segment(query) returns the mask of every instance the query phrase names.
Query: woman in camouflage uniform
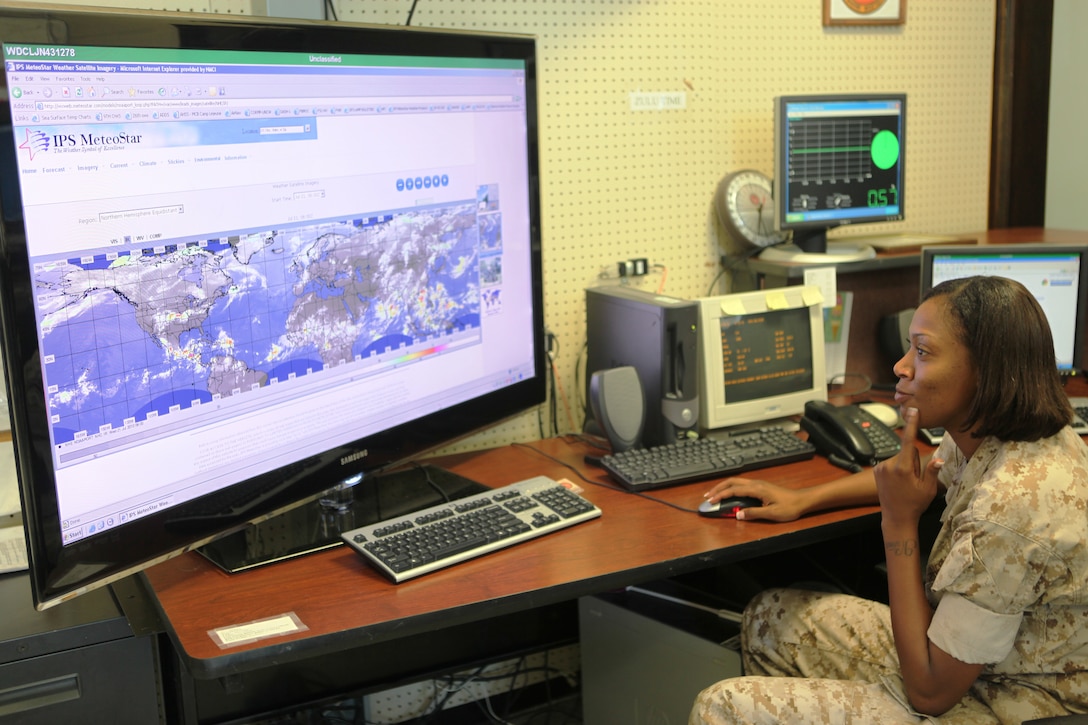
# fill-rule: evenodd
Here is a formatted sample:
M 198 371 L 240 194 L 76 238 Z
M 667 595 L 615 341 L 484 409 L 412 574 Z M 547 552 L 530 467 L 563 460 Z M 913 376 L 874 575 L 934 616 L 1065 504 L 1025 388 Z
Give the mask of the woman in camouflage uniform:
M 742 511 L 743 518 L 787 521 L 819 509 L 880 502 L 891 606 L 844 595 L 777 589 L 761 593 L 746 607 L 742 632 L 745 676 L 721 681 L 699 694 L 690 718 L 691 725 L 734 723 L 1019 723 L 1028 719 L 1088 710 L 1088 448 L 1069 426 L 1073 413 L 1057 372 L 1052 337 L 1040 306 L 1022 285 L 999 277 L 974 277 L 941 283 L 926 295 L 911 321 L 909 350 L 896 365 L 896 397 L 905 421 L 903 440 L 912 442 L 920 427 L 944 426 L 947 435 L 933 457 L 924 465 L 913 445 L 873 469 L 810 489 L 788 490 L 763 481 L 728 479 L 706 494 L 711 501 L 736 494 L 759 497 L 763 505 Z M 942 525 L 924 570 L 918 545 L 918 520 L 941 488 L 946 502 Z

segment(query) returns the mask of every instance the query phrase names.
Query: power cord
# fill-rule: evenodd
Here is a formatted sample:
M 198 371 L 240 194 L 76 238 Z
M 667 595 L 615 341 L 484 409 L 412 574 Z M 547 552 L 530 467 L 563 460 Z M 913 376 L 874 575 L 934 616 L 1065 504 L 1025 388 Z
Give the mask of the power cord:
M 558 403 L 562 403 L 571 431 L 576 430 L 573 416 L 568 399 L 559 376 L 556 359 L 559 352 L 559 345 L 558 338 L 546 329 L 545 334 L 547 356 L 549 360 L 549 383 L 550 387 L 549 404 L 549 409 L 552 425 L 552 434 L 558 436 L 560 432 L 558 421 L 559 416 Z
M 759 247 L 752 247 L 745 250 L 743 254 L 733 256 L 723 255 L 720 260 L 721 269 L 711 282 L 707 292 L 706 296 L 715 296 L 715 287 L 718 282 L 726 273 L 734 270 L 742 263 L 746 263 L 750 258 L 763 250 Z
M 515 442 L 510 445 L 526 448 L 568 469 L 582 481 L 591 485 L 611 490 L 638 496 L 657 503 L 688 513 L 697 513 L 697 508 L 687 507 L 662 499 L 653 496 L 641 491 L 630 491 L 610 482 L 604 483 L 586 477 L 581 470 L 569 463 L 527 443 Z M 575 440 L 586 441 L 584 436 L 574 436 Z
M 578 408 L 582 413 L 582 417 L 581 426 L 578 430 L 584 431 L 588 422 L 588 403 L 584 394 L 587 386 L 588 370 L 588 341 L 583 343 L 581 350 L 575 364 L 574 376 L 575 390 L 575 398 Z

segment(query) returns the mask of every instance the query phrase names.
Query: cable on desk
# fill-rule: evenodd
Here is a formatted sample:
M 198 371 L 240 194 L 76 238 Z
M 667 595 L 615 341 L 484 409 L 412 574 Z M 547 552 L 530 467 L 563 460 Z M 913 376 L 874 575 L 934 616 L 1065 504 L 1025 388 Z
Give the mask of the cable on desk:
M 558 458 L 527 443 L 515 442 L 510 445 L 526 448 L 570 470 L 582 481 L 592 485 L 624 493 L 635 495 L 673 508 L 688 513 L 697 513 L 697 509 L 693 507 L 685 507 L 650 495 L 645 492 L 629 491 L 612 482 L 605 483 L 587 478 L 578 468 Z M 563 437 L 565 443 L 567 437 Z
M 687 507 L 654 497 L 645 492 L 631 492 L 636 495 L 654 502 L 665 505 L 680 511 L 687 513 L 697 513 L 699 509 L 692 507 Z
M 412 462 L 412 466 L 416 469 L 422 472 L 428 485 L 435 491 L 438 493 L 445 503 L 449 503 L 450 501 L 449 495 L 433 480 L 430 474 L 430 468 L 418 462 Z
M 611 449 L 603 437 L 584 433 L 575 433 L 564 437 L 565 441 L 572 439 L 594 448 L 603 452 L 609 452 Z
M 511 446 L 525 448 L 534 452 L 566 468 L 573 473 L 584 482 L 593 485 L 614 490 L 622 490 L 618 487 L 609 483 L 604 483 L 587 478 L 580 470 L 573 465 L 539 449 L 527 443 L 519 442 L 510 443 Z M 567 438 L 563 437 L 564 441 Z

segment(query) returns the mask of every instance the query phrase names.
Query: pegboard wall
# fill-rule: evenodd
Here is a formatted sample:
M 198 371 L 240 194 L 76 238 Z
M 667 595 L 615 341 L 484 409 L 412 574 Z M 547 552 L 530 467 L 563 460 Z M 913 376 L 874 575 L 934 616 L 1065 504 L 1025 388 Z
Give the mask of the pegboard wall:
M 724 292 L 716 283 L 723 244 L 711 201 L 718 181 L 729 171 L 748 168 L 773 173 L 773 97 L 798 92 L 906 92 L 908 100 L 903 223 L 881 225 L 879 232 L 963 233 L 987 228 L 987 213 L 995 6 L 991 0 L 910 0 L 905 25 L 822 27 L 822 0 L 357 0 L 329 0 L 338 21 L 403 25 L 411 14 L 411 25 L 528 34 L 537 37 L 546 325 L 557 341 L 555 368 L 564 400 L 556 406 L 558 431 L 571 433 L 581 427 L 582 383 L 578 369 L 585 340 L 584 288 L 598 284 L 616 284 L 616 262 L 635 257 L 647 257 L 653 269 L 633 283 L 680 298 Z M 93 4 L 168 10 L 249 14 L 265 5 L 259 0 L 211 0 L 187 2 L 116 0 Z M 446 449 L 463 450 L 537 438 L 542 430 L 537 411 Z M 631 94 L 667 94 L 683 101 L 665 110 L 632 110 Z M 871 224 L 850 229 L 850 234 L 877 233 Z

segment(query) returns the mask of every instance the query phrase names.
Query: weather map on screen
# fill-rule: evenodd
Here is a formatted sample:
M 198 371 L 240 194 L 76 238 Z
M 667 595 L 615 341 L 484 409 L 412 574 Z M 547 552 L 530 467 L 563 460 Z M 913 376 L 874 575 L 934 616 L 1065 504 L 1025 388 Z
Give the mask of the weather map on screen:
M 196 406 L 346 364 L 373 371 L 411 355 L 434 355 L 445 349 L 479 343 L 481 306 L 477 248 L 480 235 L 475 202 L 326 223 L 279 228 L 167 246 L 139 248 L 35 264 L 37 299 L 42 315 L 42 345 L 56 444 L 101 437 Z M 432 242 L 428 229 L 441 229 L 441 246 Z

